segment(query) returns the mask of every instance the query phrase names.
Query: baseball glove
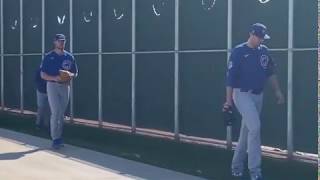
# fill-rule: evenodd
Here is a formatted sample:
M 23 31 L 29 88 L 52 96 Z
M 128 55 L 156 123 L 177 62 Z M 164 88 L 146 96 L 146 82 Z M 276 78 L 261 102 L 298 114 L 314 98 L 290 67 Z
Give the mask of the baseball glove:
M 232 106 L 225 106 L 223 109 L 222 115 L 223 113 L 223 118 L 225 126 L 232 126 L 232 125 L 235 120 L 234 112 Z
M 59 70 L 59 75 L 61 82 L 67 82 L 71 80 L 73 76 L 74 75 L 70 72 L 65 70 Z

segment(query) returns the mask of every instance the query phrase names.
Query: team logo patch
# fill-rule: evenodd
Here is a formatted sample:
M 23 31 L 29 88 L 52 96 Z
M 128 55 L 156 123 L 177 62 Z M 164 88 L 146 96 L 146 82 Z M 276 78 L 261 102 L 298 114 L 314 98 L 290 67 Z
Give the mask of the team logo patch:
M 62 68 L 65 70 L 69 70 L 67 71 L 71 70 L 71 68 L 72 62 L 70 60 L 66 59 L 67 60 L 64 60 L 62 64 Z
M 261 55 L 260 60 L 261 66 L 265 69 L 267 69 L 269 61 L 269 57 L 266 55 Z

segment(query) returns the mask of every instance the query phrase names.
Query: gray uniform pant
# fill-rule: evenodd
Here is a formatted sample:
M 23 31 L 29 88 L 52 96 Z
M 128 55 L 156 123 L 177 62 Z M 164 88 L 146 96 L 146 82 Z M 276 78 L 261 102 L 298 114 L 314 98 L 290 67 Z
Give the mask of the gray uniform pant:
M 237 173 L 241 172 L 242 173 L 244 169 L 244 162 L 248 152 L 248 167 L 251 175 L 261 175 L 261 148 L 260 127 L 261 123 L 260 122 L 260 114 L 262 107 L 263 98 L 263 94 L 256 95 L 249 92 L 240 92 L 240 89 L 234 89 L 233 98 L 235 105 L 242 116 L 242 120 L 240 134 L 237 146 L 233 157 L 232 164 L 232 171 Z
M 41 124 L 45 126 L 45 127 L 49 127 L 50 117 L 50 109 L 48 101 L 48 97 L 46 93 L 42 93 L 37 90 L 36 92 L 37 94 L 37 116 L 36 123 L 37 125 L 41 125 Z
M 68 104 L 70 88 L 69 85 L 57 83 L 55 82 L 47 82 L 47 91 L 48 97 L 51 113 L 50 123 L 51 133 L 51 138 L 54 140 L 62 137 L 63 127 L 64 115 Z

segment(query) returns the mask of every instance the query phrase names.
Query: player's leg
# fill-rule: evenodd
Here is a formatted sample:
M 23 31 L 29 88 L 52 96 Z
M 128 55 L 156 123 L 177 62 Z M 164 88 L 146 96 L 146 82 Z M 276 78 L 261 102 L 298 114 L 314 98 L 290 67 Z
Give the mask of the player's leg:
M 44 121 L 44 125 L 46 129 L 50 131 L 50 119 L 51 113 L 49 104 L 48 100 L 48 96 L 49 95 L 45 94 L 44 99 L 44 119 L 43 117 Z
M 64 119 L 65 112 L 67 108 L 69 100 L 69 93 L 70 89 L 69 86 L 63 85 L 61 85 L 59 89 L 59 93 L 61 98 L 60 99 L 60 111 L 58 112 L 62 112 L 59 115 L 59 119 L 58 130 L 57 130 L 59 138 L 62 138 L 63 129 Z
M 59 84 L 52 82 L 48 82 L 47 85 L 48 102 L 49 102 L 51 114 L 50 120 L 50 124 L 51 134 L 52 140 L 55 140 L 59 138 L 58 129 L 58 125 L 61 112 L 60 102 L 59 89 Z
M 232 166 L 231 164 L 232 172 L 235 175 L 242 176 L 244 169 L 244 162 L 247 156 L 247 146 L 248 130 L 244 123 L 241 123 L 241 127 L 240 134 L 238 141 L 238 143 L 236 147 L 232 161 Z
M 254 156 L 253 154 L 252 158 L 257 157 L 258 159 L 256 160 L 254 159 L 250 161 L 251 163 L 248 164 L 250 171 L 252 180 L 253 179 L 257 179 L 257 177 L 262 177 L 261 169 L 261 155 L 262 157 L 261 150 L 261 141 L 259 137 L 259 139 L 260 141 L 258 141 L 259 145 L 260 148 L 257 148 L 257 150 L 253 152 Z M 259 117 L 262 110 L 263 102 L 263 94 L 259 94 L 261 95 L 252 95 L 252 96 L 254 100 L 257 111 L 259 115 Z M 260 162 L 258 161 L 259 159 L 260 161 Z M 259 156 L 260 158 L 258 158 Z
M 46 94 L 42 93 L 37 90 L 36 92 L 37 98 L 37 113 L 36 126 L 40 128 L 43 124 L 44 125 L 45 118 L 46 112 L 45 113 L 46 109 L 46 98 L 47 100 Z
M 233 174 L 237 176 L 241 176 L 243 172 L 244 168 L 244 163 L 245 159 L 247 156 L 247 148 L 248 132 L 248 128 L 246 127 L 245 120 L 242 119 L 241 126 L 240 135 L 238 141 L 238 143 L 236 147 L 232 161 L 232 166 L 231 164 L 232 172 Z M 243 103 L 247 103 L 245 102 L 250 101 L 250 99 L 246 94 L 242 94 L 238 89 L 234 89 L 233 97 L 234 103 L 236 107 L 241 114 L 242 110 Z
M 248 167 L 250 171 L 250 173 L 252 177 L 257 176 L 261 176 L 261 142 L 260 131 L 261 125 L 260 118 L 260 114 L 259 110 L 256 105 L 256 96 L 258 95 L 254 95 L 250 93 L 248 93 L 252 100 L 245 103 L 243 103 L 243 107 L 241 109 L 241 114 L 248 130 Z
M 259 113 L 260 114 L 262 110 L 263 102 L 263 93 L 262 93 L 258 95 L 252 95 L 257 109 Z

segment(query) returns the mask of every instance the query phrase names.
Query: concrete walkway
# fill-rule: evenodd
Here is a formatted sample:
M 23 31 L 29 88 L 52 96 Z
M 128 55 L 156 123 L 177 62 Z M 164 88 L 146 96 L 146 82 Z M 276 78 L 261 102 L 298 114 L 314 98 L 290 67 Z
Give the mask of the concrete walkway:
M 122 180 L 141 179 L 164 180 L 201 180 L 201 178 L 180 173 L 121 158 L 101 153 L 86 149 L 68 145 L 61 149 L 54 152 L 50 147 L 52 141 L 45 139 L 11 131 L 0 128 L 0 178 L 6 180 L 79 180 Z

